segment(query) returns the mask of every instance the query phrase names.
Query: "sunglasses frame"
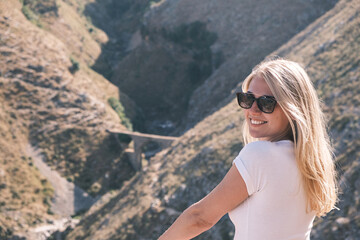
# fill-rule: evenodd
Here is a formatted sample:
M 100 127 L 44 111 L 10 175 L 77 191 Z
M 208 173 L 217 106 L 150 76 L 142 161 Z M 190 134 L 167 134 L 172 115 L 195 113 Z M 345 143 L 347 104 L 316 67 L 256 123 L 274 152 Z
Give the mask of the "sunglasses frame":
M 264 95 L 257 98 L 251 93 L 238 92 L 236 93 L 238 105 L 242 108 L 246 109 L 250 109 L 255 101 L 256 101 L 258 107 L 260 111 L 265 112 L 263 113 L 269 114 L 273 113 L 274 110 L 276 106 L 277 102 L 275 98 L 276 97 Z M 275 102 L 273 107 L 272 111 L 268 112 L 264 111 L 263 106 L 261 102 L 261 99 L 270 99 L 274 101 Z M 245 107 L 241 106 L 240 96 L 247 94 L 245 95 L 251 95 L 253 98 L 252 102 L 250 105 L 250 107 Z

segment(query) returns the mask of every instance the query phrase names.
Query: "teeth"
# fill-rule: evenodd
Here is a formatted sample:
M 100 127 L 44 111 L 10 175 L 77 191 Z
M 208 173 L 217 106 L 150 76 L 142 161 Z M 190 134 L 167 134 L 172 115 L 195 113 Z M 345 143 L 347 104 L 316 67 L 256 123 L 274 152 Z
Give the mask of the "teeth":
M 251 119 L 250 118 L 251 123 L 257 125 L 263 124 L 267 122 L 265 121 L 259 121 Z

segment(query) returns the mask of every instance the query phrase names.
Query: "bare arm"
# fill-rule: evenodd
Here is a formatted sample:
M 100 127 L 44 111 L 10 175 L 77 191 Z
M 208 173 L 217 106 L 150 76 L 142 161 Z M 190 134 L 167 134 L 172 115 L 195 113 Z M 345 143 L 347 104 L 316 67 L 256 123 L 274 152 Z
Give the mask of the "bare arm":
M 181 240 L 190 239 L 209 229 L 224 215 L 244 201 L 248 196 L 246 185 L 240 174 L 234 164 L 228 172 L 222 181 L 205 197 L 185 210 L 163 235 L 158 240 Z

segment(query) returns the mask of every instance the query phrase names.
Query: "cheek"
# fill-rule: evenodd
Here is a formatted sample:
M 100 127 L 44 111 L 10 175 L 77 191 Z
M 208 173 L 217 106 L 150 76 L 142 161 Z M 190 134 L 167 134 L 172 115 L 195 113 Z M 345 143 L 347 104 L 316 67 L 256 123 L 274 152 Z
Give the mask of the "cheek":
M 277 126 L 279 127 L 277 128 L 286 128 L 288 126 L 289 122 L 286 116 L 282 110 L 283 109 L 276 109 L 276 111 L 274 111 L 274 116 L 273 120 L 275 121 Z
M 287 118 L 284 114 L 283 114 L 279 116 L 279 120 L 278 120 L 280 125 L 282 126 L 280 127 L 286 128 L 288 126 L 289 122 Z
M 249 110 L 245 109 L 243 109 L 243 113 L 245 118 L 247 119 L 249 114 Z

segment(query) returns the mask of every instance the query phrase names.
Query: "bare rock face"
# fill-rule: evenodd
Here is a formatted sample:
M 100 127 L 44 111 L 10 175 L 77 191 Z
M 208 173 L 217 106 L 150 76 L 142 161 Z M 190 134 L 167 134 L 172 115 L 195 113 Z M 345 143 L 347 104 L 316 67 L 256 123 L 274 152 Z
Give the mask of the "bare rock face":
M 167 150 L 161 152 L 151 159 L 151 164 L 148 170 L 125 184 L 121 190 L 101 208 L 94 209 L 67 238 L 72 239 L 84 239 L 88 236 L 107 239 L 156 239 L 176 218 L 184 209 L 204 196 L 222 179 L 234 158 L 243 145 L 241 138 L 241 112 L 234 98 L 232 101 L 208 116 L 187 132 Z M 339 210 L 334 210 L 323 219 L 317 219 L 312 232 L 312 239 L 357 239 L 359 235 L 359 218 L 358 214 L 359 202 L 359 154 L 360 142 L 357 137 L 359 133 L 359 77 L 359 29 L 359 1 L 352 1 L 340 1 L 335 7 L 301 32 L 274 53 L 299 62 L 305 66 L 324 104 L 325 112 L 329 120 L 329 131 L 334 143 L 340 190 Z M 230 222 L 225 217 L 214 227 L 195 239 L 232 239 L 234 231 Z M 236 67 L 236 61 L 229 65 L 225 62 L 223 68 L 233 72 Z M 169 3 L 180 3 L 178 0 Z
M 191 127 L 206 116 L 227 103 L 230 92 L 249 72 L 254 65 L 283 44 L 334 5 L 335 1 L 331 0 L 320 3 L 316 1 L 291 1 L 287 0 L 277 1 L 234 1 L 168 0 L 150 4 L 150 9 L 145 12 L 143 24 L 140 26 L 142 39 L 137 48 L 131 52 L 115 66 L 112 81 L 134 100 L 143 111 L 147 121 L 151 122 L 160 118 L 172 121 L 176 127 L 169 133 L 178 134 Z M 150 99 L 157 99 L 156 104 L 152 103 Z M 154 87 L 162 85 L 161 89 Z M 137 91 L 139 85 L 141 90 Z
M 182 23 L 188 23 L 194 21 L 200 21 L 205 23 L 209 31 L 217 34 L 218 39 L 211 47 L 213 53 L 221 52 L 224 57 L 224 63 L 209 76 L 204 83 L 195 90 L 189 100 L 187 115 L 181 127 L 188 130 L 201 119 L 229 102 L 227 98 L 231 92 L 250 72 L 251 68 L 272 52 L 283 44 L 334 5 L 336 1 L 328 1 L 320 3 L 315 1 L 224 1 L 209 1 L 205 3 L 201 1 L 165 1 L 164 3 L 150 11 L 148 19 L 150 26 L 167 28 Z
M 172 28 L 183 24 L 187 24 L 198 21 L 206 23 L 209 31 L 214 32 L 219 36 L 218 41 L 212 46 L 213 52 L 222 51 L 226 59 L 236 54 L 245 48 L 257 48 L 259 53 L 264 49 L 273 49 L 279 46 L 312 21 L 333 6 L 336 1 L 332 0 L 323 2 L 311 1 L 292 1 L 286 0 L 278 1 L 274 0 L 270 1 L 253 1 L 249 0 L 241 1 L 232 0 L 220 1 L 212 0 L 208 1 L 196 0 L 165 0 L 153 5 L 146 15 L 146 24 L 152 27 L 161 28 Z

